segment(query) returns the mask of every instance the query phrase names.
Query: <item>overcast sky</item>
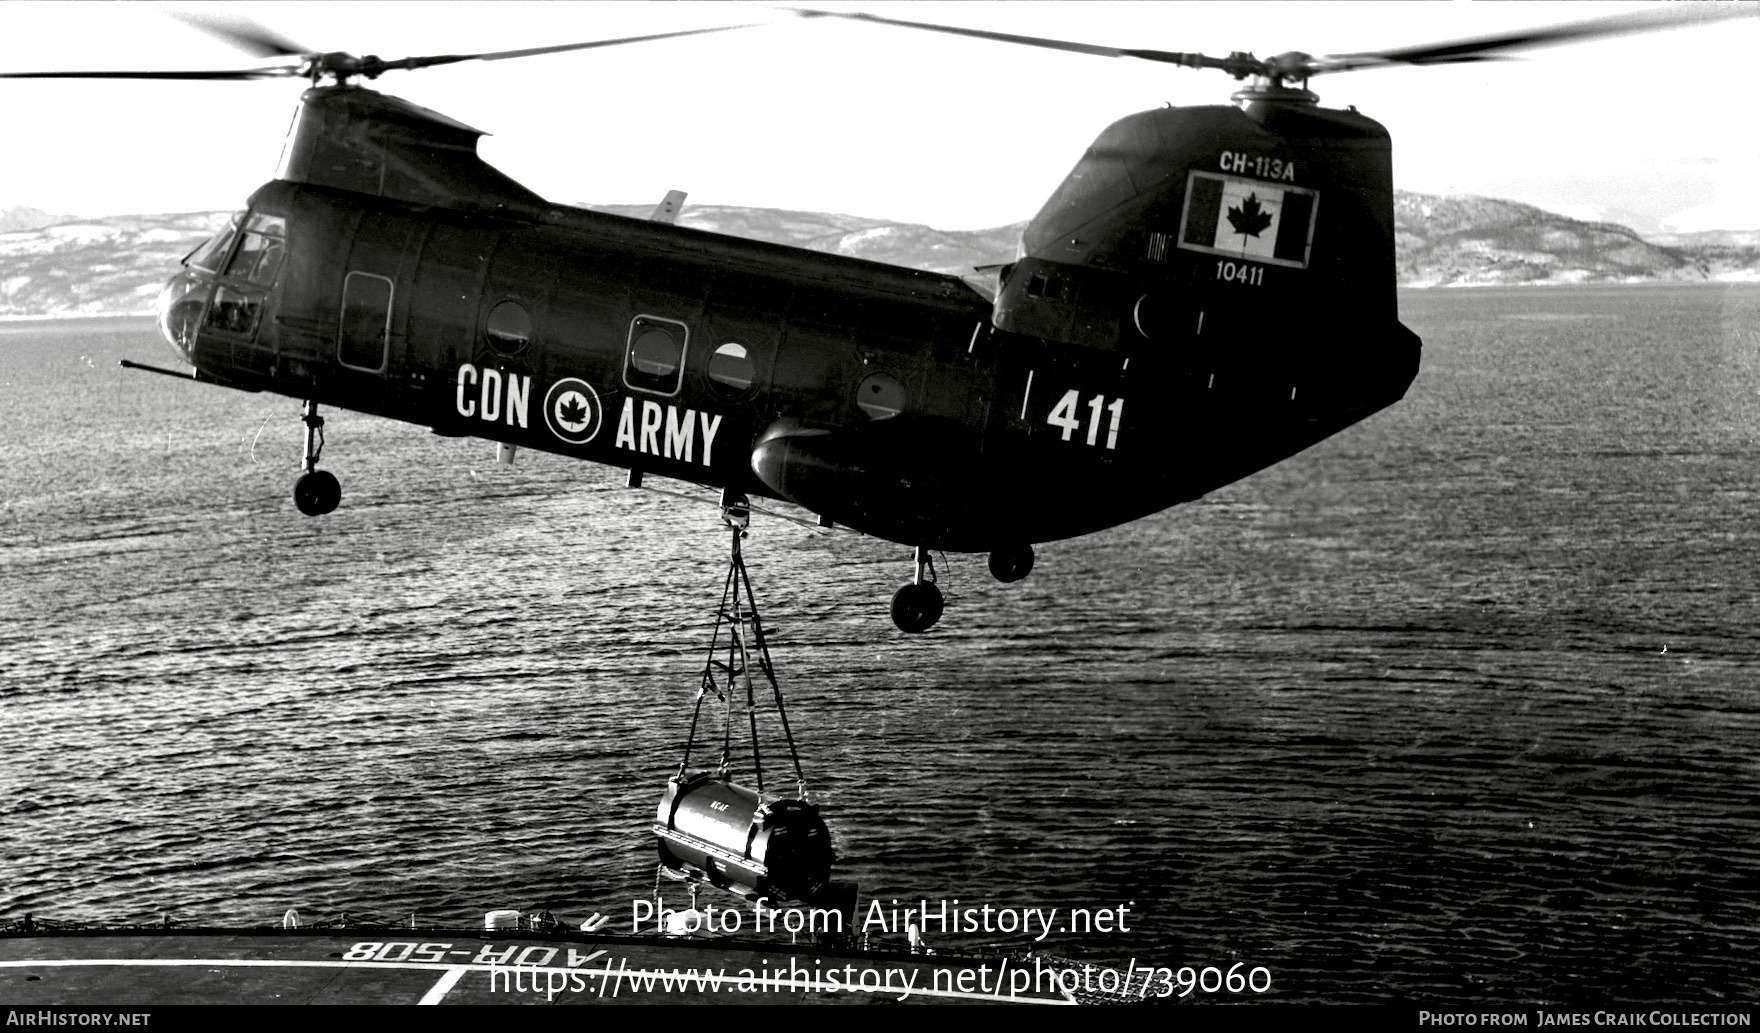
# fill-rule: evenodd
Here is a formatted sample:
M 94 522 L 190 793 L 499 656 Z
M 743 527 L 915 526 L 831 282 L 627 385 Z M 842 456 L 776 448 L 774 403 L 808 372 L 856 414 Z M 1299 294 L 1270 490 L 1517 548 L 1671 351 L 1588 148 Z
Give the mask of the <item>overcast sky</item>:
M 571 203 L 647 203 L 678 187 L 694 202 L 846 212 L 966 229 L 1029 219 L 1100 130 L 1117 117 L 1160 104 L 1225 104 L 1235 83 L 1220 74 L 824 19 L 805 20 L 753 4 L 179 3 L 179 11 L 236 10 L 306 47 L 388 57 L 509 49 L 751 20 L 775 22 L 762 28 L 596 51 L 387 74 L 374 85 L 490 132 L 480 153 L 546 198 Z M 1397 186 L 1409 190 L 1503 196 L 1576 216 L 1613 218 L 1641 229 L 1760 228 L 1760 133 L 1751 114 L 1749 60 L 1760 51 L 1760 16 L 1702 26 L 1532 50 L 1520 60 L 1450 67 L 1359 71 L 1313 80 L 1325 105 L 1354 105 L 1392 132 Z M 273 173 L 302 82 L 193 83 L 0 81 L 0 124 L 5 128 L 0 207 L 24 205 L 76 216 L 233 208 Z M 922 3 L 851 3 L 849 9 L 1114 46 L 1169 50 L 1340 53 L 1463 38 L 1656 6 L 1644 3 Z M 247 68 L 254 59 L 146 4 L 0 2 L 0 67 L 6 70 Z

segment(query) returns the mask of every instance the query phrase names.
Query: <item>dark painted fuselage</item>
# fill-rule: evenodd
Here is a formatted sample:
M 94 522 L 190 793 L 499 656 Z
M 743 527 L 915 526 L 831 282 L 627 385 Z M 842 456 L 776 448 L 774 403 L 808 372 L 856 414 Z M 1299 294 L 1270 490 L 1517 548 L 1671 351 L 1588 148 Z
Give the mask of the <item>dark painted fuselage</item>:
M 1310 106 L 1168 109 L 1128 117 L 1107 130 L 1032 224 L 993 301 L 960 279 L 545 203 L 477 159 L 474 130 L 394 98 L 352 87 L 308 91 L 278 177 L 255 192 L 230 235 L 198 250 L 161 300 L 166 333 L 206 379 L 754 495 L 787 498 L 848 527 L 907 544 L 969 552 L 1056 539 L 1109 527 L 1196 497 L 1295 453 L 1399 398 L 1417 371 L 1418 340 L 1398 324 L 1393 292 L 1391 179 L 1386 133 L 1363 117 Z

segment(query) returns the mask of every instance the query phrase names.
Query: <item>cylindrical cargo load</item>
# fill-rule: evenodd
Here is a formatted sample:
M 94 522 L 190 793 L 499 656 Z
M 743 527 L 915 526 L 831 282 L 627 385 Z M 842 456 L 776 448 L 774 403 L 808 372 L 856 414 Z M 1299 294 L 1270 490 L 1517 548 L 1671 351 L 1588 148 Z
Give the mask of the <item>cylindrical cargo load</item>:
M 670 779 L 657 809 L 655 829 L 663 863 L 701 875 L 717 886 L 756 899 L 810 901 L 826 887 L 835 855 L 828 830 L 814 804 L 799 800 L 761 801 L 758 793 L 706 771 L 684 778 Z

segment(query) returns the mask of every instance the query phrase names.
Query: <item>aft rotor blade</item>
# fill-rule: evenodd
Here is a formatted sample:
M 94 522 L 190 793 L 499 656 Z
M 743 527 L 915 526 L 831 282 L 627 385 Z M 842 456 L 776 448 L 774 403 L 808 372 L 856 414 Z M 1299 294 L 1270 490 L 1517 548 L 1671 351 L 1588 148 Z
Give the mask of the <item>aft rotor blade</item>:
M 227 41 L 242 50 L 264 59 L 286 56 L 304 56 L 313 53 L 311 49 L 302 46 L 248 19 L 232 14 L 197 14 L 167 10 L 166 13 L 191 26 Z
M 1037 37 L 890 18 L 863 12 L 848 12 L 793 8 L 782 8 L 806 17 L 829 17 L 883 24 L 1021 45 L 1106 57 L 1128 57 L 1192 67 L 1220 68 L 1235 73 L 1239 67 L 1242 75 L 1255 73 L 1258 62 L 1240 55 L 1224 59 L 1200 54 L 1129 48 L 1116 48 L 1049 38 Z
M 1750 5 L 1731 7 L 1690 5 L 1622 14 L 1586 21 L 1447 42 L 1378 51 L 1315 57 L 1308 71 L 1315 73 L 1394 65 L 1423 65 L 1461 63 L 1498 59 L 1499 52 L 1563 44 L 1583 40 L 1696 26 L 1726 19 L 1760 14 L 1760 7 Z

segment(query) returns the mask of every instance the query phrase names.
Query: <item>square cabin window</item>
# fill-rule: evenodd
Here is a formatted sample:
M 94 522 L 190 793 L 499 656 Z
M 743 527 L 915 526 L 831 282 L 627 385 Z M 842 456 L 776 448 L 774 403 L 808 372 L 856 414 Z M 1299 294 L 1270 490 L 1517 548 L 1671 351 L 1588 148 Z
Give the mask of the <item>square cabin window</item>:
M 640 315 L 631 322 L 624 371 L 624 382 L 629 388 L 665 396 L 675 395 L 680 390 L 688 338 L 688 327 L 682 322 L 649 315 Z
M 389 327 L 393 293 L 393 282 L 385 277 L 357 271 L 349 273 L 346 278 L 339 330 L 338 357 L 342 365 L 359 370 L 379 373 L 386 368 L 389 339 Z

